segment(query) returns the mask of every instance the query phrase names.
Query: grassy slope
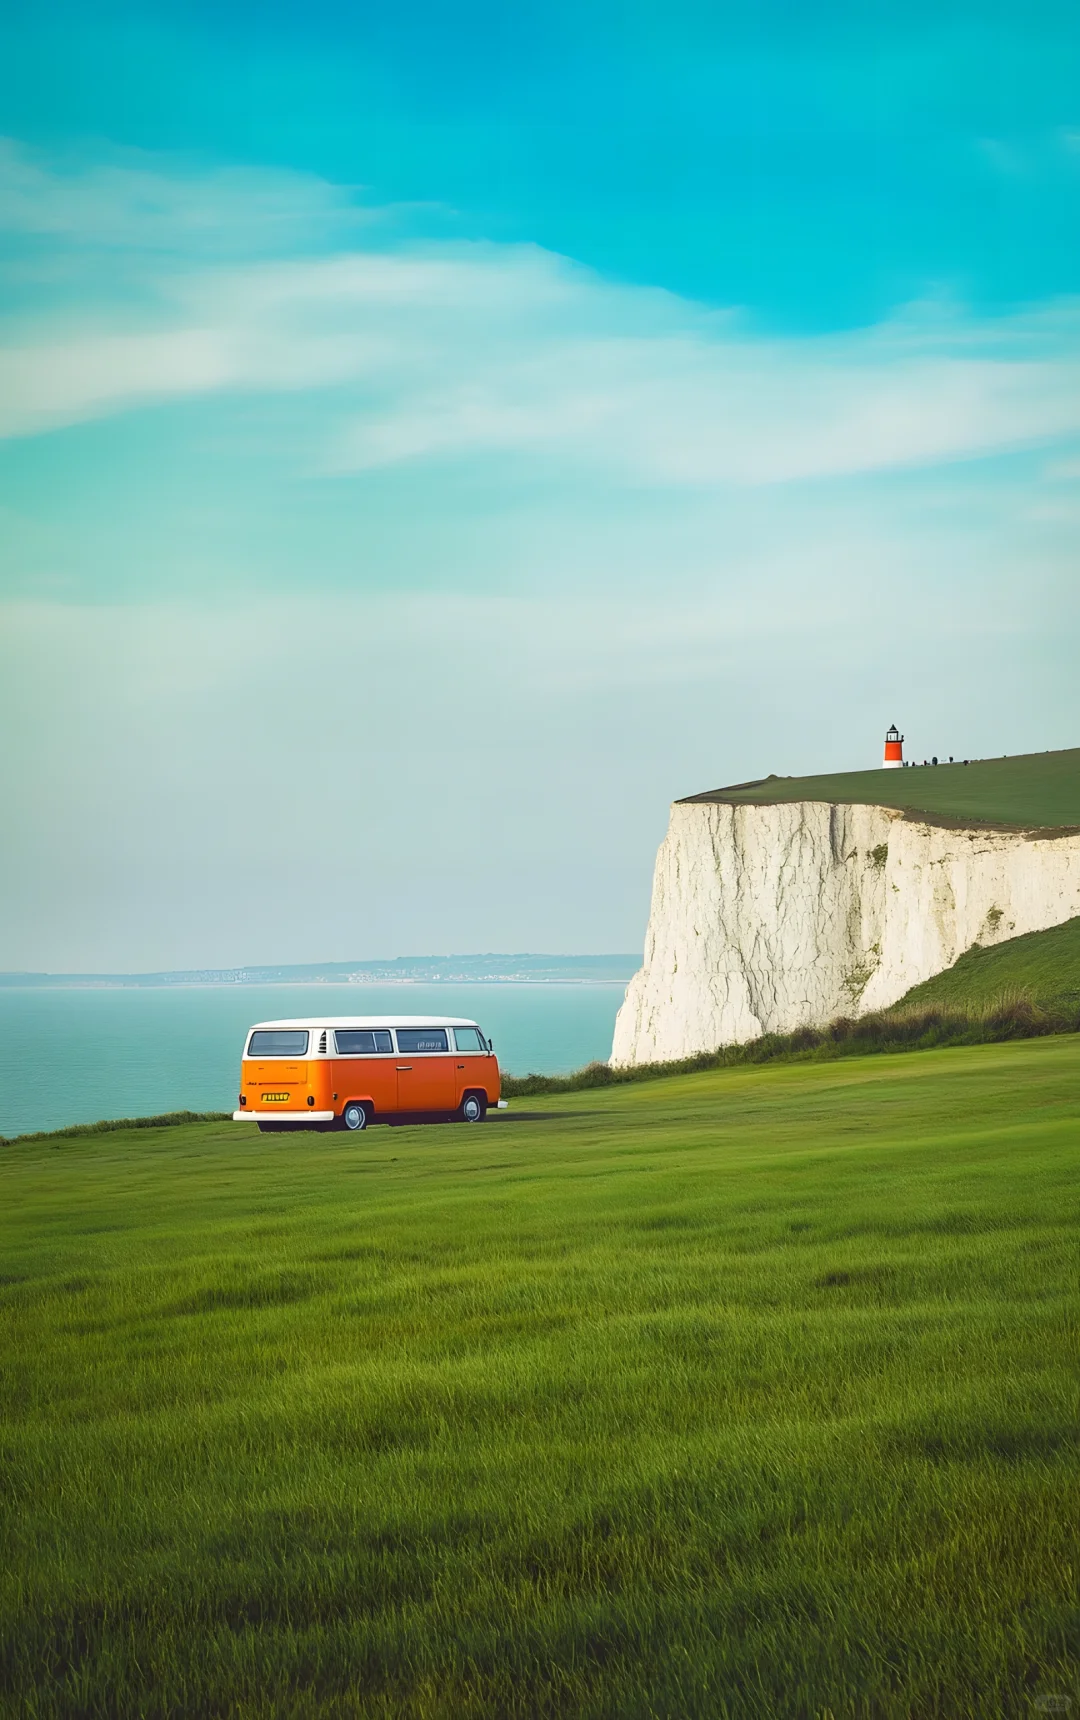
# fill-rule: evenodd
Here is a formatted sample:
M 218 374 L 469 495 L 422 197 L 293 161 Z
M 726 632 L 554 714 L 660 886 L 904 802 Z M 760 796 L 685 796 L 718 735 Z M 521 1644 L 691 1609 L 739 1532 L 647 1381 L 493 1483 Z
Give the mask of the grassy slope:
M 505 1716 L 981 1716 L 1027 1713 L 1035 1696 L 1075 1690 L 1077 1477 L 1070 1317 L 1080 1042 L 1062 1039 L 834 1064 L 740 1069 L 547 1101 L 484 1126 L 377 1129 L 365 1136 L 258 1137 L 215 1123 L 14 1145 L 0 1157 L 0 1398 L 7 1410 L 0 1451 L 0 1698 L 14 1714 Z
M 769 777 L 765 782 L 741 788 L 720 789 L 688 798 L 693 801 L 759 804 L 807 800 L 880 805 L 923 811 L 941 817 L 1036 827 L 1080 826 L 1080 748 L 1063 751 L 906 770 L 877 770 L 798 778 Z
M 992 947 L 973 946 L 950 968 L 911 990 L 894 1008 L 898 1010 L 940 1004 L 976 1010 L 991 1005 L 1001 998 L 1026 995 L 1038 1002 L 1080 996 L 1080 916 L 1054 928 L 1013 938 Z

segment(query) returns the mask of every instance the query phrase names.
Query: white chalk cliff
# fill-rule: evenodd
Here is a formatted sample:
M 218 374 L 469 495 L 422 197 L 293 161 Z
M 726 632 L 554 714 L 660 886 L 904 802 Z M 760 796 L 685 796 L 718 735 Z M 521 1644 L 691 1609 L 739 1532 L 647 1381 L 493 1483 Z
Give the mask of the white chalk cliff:
M 674 804 L 668 833 L 658 853 L 643 967 L 630 983 L 615 1026 L 612 1063 L 625 1065 L 681 1058 L 729 1044 L 887 1007 L 911 988 L 949 966 L 974 943 L 988 944 L 1055 925 L 1080 913 L 1080 834 L 957 827 L 878 806 L 798 802 L 757 805 L 695 802 Z

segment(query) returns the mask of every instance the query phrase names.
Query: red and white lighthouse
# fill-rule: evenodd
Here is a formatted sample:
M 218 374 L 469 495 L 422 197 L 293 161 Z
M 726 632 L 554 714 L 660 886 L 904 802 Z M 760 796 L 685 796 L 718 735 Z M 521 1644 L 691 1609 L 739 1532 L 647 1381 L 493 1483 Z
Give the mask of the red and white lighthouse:
M 900 734 L 894 724 L 889 727 L 885 736 L 884 753 L 884 768 L 903 768 L 903 754 L 902 750 L 904 737 Z

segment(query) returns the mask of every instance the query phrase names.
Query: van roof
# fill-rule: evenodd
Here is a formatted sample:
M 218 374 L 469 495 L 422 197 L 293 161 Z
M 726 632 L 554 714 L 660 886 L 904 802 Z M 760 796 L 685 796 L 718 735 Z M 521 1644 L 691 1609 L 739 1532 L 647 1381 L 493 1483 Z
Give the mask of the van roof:
M 295 1018 L 258 1022 L 252 1025 L 249 1032 L 261 1029 L 320 1029 L 327 1027 L 332 1029 L 418 1027 L 453 1027 L 478 1026 L 471 1018 L 394 1014 L 387 1012 L 379 1015 L 354 1016 L 324 1015 L 317 1018 Z

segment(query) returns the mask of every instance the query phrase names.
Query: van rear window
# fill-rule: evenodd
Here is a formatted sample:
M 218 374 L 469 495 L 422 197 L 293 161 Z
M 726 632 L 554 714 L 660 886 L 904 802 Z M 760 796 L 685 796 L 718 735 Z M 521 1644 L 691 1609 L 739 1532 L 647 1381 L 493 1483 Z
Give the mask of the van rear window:
M 445 1029 L 437 1028 L 397 1028 L 398 1053 L 444 1052 L 449 1049 L 448 1036 Z
M 382 1054 L 390 1054 L 393 1050 L 390 1030 L 335 1030 L 335 1044 L 338 1055 L 350 1056 Z
M 309 1035 L 306 1030 L 267 1029 L 254 1031 L 251 1035 L 248 1047 L 248 1055 L 255 1057 L 268 1056 L 301 1057 L 307 1054 Z

